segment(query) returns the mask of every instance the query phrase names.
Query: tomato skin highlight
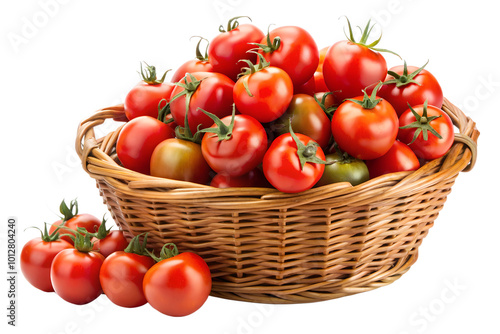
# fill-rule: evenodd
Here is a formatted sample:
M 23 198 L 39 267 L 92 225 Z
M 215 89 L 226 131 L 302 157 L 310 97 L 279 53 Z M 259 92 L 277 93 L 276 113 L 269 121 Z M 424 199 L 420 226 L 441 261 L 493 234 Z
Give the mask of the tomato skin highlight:
M 348 100 L 343 102 L 334 113 L 331 122 L 331 130 L 334 138 L 341 150 L 356 158 L 363 160 L 375 159 L 385 154 L 392 146 L 398 134 L 398 117 L 393 107 L 386 101 L 382 99 L 373 109 L 366 109 L 354 102 Z M 363 96 L 358 96 L 355 100 L 363 100 Z
M 57 295 L 68 302 L 79 305 L 87 304 L 94 300 L 102 294 L 102 290 L 99 279 L 99 275 L 100 269 L 105 258 L 99 253 L 92 251 L 87 253 L 81 252 L 75 249 L 66 249 L 57 254 L 52 263 L 51 268 L 51 281 Z
M 210 168 L 203 156 L 200 145 L 189 141 L 175 138 L 170 138 L 158 144 L 151 156 L 150 162 L 151 164 L 151 175 L 154 176 L 203 184 L 207 184 L 210 179 Z
M 246 67 L 245 62 L 240 62 L 240 60 L 246 59 L 254 63 L 257 61 L 257 55 L 247 52 L 256 46 L 248 43 L 259 43 L 264 37 L 264 33 L 258 28 L 251 24 L 242 24 L 230 31 L 223 32 L 212 39 L 208 49 L 208 58 L 213 67 L 214 71 L 224 74 L 236 82 L 238 74 L 242 72 L 242 67 Z
M 122 251 L 117 251 L 106 258 L 101 267 L 99 278 L 103 291 L 110 300 L 115 304 L 126 308 L 138 307 L 147 303 L 143 290 L 143 280 L 146 273 L 156 262 L 150 257 Z
M 157 119 L 147 116 L 141 116 L 128 122 L 122 129 L 117 140 L 116 149 L 118 157 L 124 167 L 143 174 L 150 175 L 150 159 L 154 149 L 161 142 L 166 139 L 175 137 L 175 134 L 171 127 Z
M 260 164 L 267 149 L 267 135 L 263 126 L 253 117 L 246 115 L 235 115 L 231 138 L 219 141 L 219 137 L 210 133 L 206 133 L 202 139 L 201 148 L 203 156 L 209 165 L 215 172 L 219 173 L 223 172 L 231 176 L 239 176 L 248 173 Z M 228 126 L 230 125 L 232 116 L 226 116 L 221 121 Z M 216 128 L 215 123 L 211 128 Z
M 402 171 L 412 171 L 416 170 L 420 167 L 420 163 L 416 155 L 407 145 L 396 140 L 391 148 L 387 153 L 380 157 L 372 160 L 366 160 L 365 163 L 369 171 L 370 178 L 374 178 L 385 174 Z
M 284 114 L 293 96 L 293 85 L 292 81 L 286 72 L 276 67 L 270 66 L 251 74 L 240 77 L 234 86 L 233 97 L 236 108 L 239 112 L 253 117 L 262 123 L 267 123 L 275 120 Z M 244 85 L 244 81 L 247 82 L 249 90 L 253 96 L 250 96 L 247 92 Z
M 280 46 L 277 50 L 270 52 L 265 52 L 261 49 L 259 51 L 270 64 L 272 66 L 283 69 L 290 77 L 294 85 L 298 87 L 302 85 L 312 78 L 319 64 L 319 51 L 316 43 L 311 35 L 303 28 L 296 26 L 285 26 L 274 29 L 268 33 L 272 42 L 278 35 L 281 40 Z M 261 40 L 260 44 L 267 44 L 267 36 Z
M 387 100 L 394 108 L 399 116 L 408 109 L 408 104 L 411 106 L 421 105 L 427 100 L 429 105 L 432 105 L 441 108 L 444 100 L 442 89 L 438 81 L 429 71 L 422 69 L 423 70 L 412 79 L 418 83 L 409 83 L 398 88 L 395 83 L 385 84 L 381 87 L 377 95 Z M 390 70 L 400 75 L 402 75 L 404 71 L 404 66 L 400 65 L 391 68 Z M 412 66 L 407 66 L 408 74 L 418 70 L 418 67 Z M 390 75 L 387 75 L 385 82 L 394 78 Z
M 187 73 L 202 72 L 214 72 L 212 64 L 208 61 L 204 61 L 196 59 L 192 59 L 187 61 L 178 68 L 172 77 L 171 80 L 172 83 L 176 83 L 183 79 Z M 171 95 L 167 98 L 170 99 Z
M 342 101 L 348 98 L 353 98 L 361 94 L 362 90 L 376 85 L 379 81 L 383 81 L 387 74 L 387 64 L 385 58 L 378 52 L 372 51 L 368 47 L 345 40 L 337 42 L 330 47 L 326 53 L 322 68 L 324 80 L 328 88 L 335 96 L 337 101 Z
M 50 276 L 51 265 L 55 256 L 63 250 L 73 248 L 73 245 L 64 240 L 60 239 L 61 240 L 47 242 L 38 237 L 29 241 L 24 245 L 20 255 L 20 264 L 22 272 L 27 281 L 36 288 L 46 292 L 54 292 Z
M 175 86 L 171 83 L 167 83 L 149 84 L 143 81 L 142 81 L 129 91 L 129 92 L 125 98 L 124 105 L 125 114 L 128 120 L 131 120 L 140 116 L 149 116 L 154 118 L 158 118 L 158 104 L 163 99 L 169 100 L 171 93 Z
M 145 275 L 143 282 L 143 288 L 146 299 L 151 306 L 162 313 L 171 316 L 179 317 L 191 314 L 200 308 L 206 301 L 210 293 L 212 285 L 212 281 L 210 271 L 208 266 L 202 258 L 196 254 L 188 252 L 184 252 L 171 258 L 160 261 L 150 268 Z
M 189 73 L 202 82 L 192 95 L 189 103 L 188 118 L 189 127 L 193 135 L 197 130 L 199 124 L 201 129 L 209 127 L 214 123 L 212 119 L 203 113 L 202 109 L 216 115 L 220 118 L 231 115 L 233 107 L 233 91 L 234 81 L 229 78 L 224 74 L 212 72 L 196 72 L 194 73 Z M 176 124 L 185 127 L 186 101 L 186 96 L 184 95 L 174 100 L 172 98 L 185 89 L 177 85 L 172 92 L 170 106 L 172 115 Z M 187 76 L 187 83 L 193 82 L 189 76 Z M 184 83 L 184 78 L 179 82 Z
M 398 139 L 409 146 L 418 158 L 425 160 L 432 160 L 440 157 L 446 154 L 454 143 L 454 127 L 451 118 L 443 111 L 435 106 L 427 105 L 427 117 L 437 116 L 441 116 L 428 123 L 442 136 L 442 140 L 430 132 L 428 132 L 428 140 L 424 140 L 422 131 L 418 136 L 416 140 L 411 144 L 416 129 L 400 129 L 398 135 Z M 400 127 L 408 125 L 416 120 L 416 119 L 409 108 L 399 117 L 399 125 Z M 412 107 L 421 117 L 423 113 L 423 105 L 418 105 Z
M 280 191 L 287 193 L 297 193 L 312 188 L 322 176 L 325 166 L 324 164 L 312 163 L 307 163 L 301 168 L 299 157 L 297 153 L 297 146 L 291 134 L 287 133 L 280 136 L 274 140 L 265 155 L 263 161 L 263 171 L 266 178 L 270 184 Z M 300 133 L 295 134 L 303 144 L 307 145 L 312 139 Z M 324 161 L 325 156 L 321 148 L 317 147 L 316 156 Z
M 102 222 L 96 217 L 90 214 L 82 213 L 84 214 L 78 214 L 65 222 L 64 226 L 73 230 L 75 230 L 79 227 L 85 228 L 88 232 L 93 233 L 97 232 L 98 229 Z M 61 234 L 60 239 L 61 239 L 73 245 L 73 240 L 68 236 L 62 235 L 65 234 L 73 235 L 75 234 L 71 231 L 63 229 L 60 229 L 59 232 Z M 50 226 L 49 233 L 52 234 L 56 229 L 59 226 L 63 223 L 62 220 L 58 220 Z
M 304 94 L 294 94 L 286 112 L 277 120 L 273 123 L 276 133 L 280 135 L 289 132 L 290 118 L 292 124 L 292 128 L 295 132 L 303 134 L 309 137 L 318 143 L 322 148 L 326 148 L 332 136 L 331 131 L 330 119 L 312 96 Z
M 113 253 L 119 251 L 123 251 L 127 247 L 129 243 L 125 237 L 122 230 L 111 230 L 107 236 L 102 239 L 98 239 L 94 240 L 94 249 L 96 250 L 106 258 Z

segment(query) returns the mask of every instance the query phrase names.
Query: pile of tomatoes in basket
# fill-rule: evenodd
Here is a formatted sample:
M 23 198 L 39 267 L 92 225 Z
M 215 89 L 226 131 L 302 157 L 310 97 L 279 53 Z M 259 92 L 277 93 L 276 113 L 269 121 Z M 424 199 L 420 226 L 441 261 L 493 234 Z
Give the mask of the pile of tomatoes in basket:
M 46 223 L 40 237 L 29 240 L 23 247 L 20 257 L 20 265 L 24 276 L 31 285 L 45 292 L 54 292 L 67 302 L 79 305 L 90 303 L 102 294 L 106 295 L 110 301 L 119 306 L 129 308 L 138 307 L 148 303 L 154 308 L 164 314 L 172 316 L 186 316 L 198 310 L 206 301 L 211 291 L 212 281 L 209 267 L 199 255 L 191 252 L 179 252 L 175 244 L 168 243 L 163 246 L 158 256 L 151 250 L 147 249 L 147 233 L 138 235 L 128 242 L 121 230 L 106 229 L 106 220 L 100 220 L 88 213 L 79 214 L 76 200 L 67 205 L 63 200 L 60 207 L 62 218 L 50 225 L 49 231 Z
M 320 49 L 311 35 L 303 28 L 296 26 L 269 27 L 266 35 L 245 16 L 230 19 L 226 27 L 220 26 L 218 35 L 210 41 L 199 36 L 195 58 L 187 61 L 174 71 L 170 82 L 165 81 L 166 73 L 159 79 L 155 67 L 145 64 L 141 69 L 142 81 L 130 90 L 124 102 L 126 122 L 117 139 L 116 150 L 120 162 L 128 169 L 153 176 L 220 187 L 273 187 L 283 192 L 294 193 L 335 182 L 350 182 L 353 186 L 387 173 L 416 170 L 421 164 L 444 155 L 452 145 L 454 138 L 453 124 L 449 116 L 442 111 L 443 93 L 438 81 L 425 67 L 408 66 L 402 59 L 400 65 L 388 70 L 383 53 L 398 57 L 394 52 L 377 47 L 380 39 L 370 42 L 371 22 L 366 23 L 359 40 L 355 40 L 350 22 L 346 20 L 349 32 L 347 38 Z M 207 44 L 204 54 L 199 50 L 202 42 Z M 240 25 L 241 20 L 250 21 Z

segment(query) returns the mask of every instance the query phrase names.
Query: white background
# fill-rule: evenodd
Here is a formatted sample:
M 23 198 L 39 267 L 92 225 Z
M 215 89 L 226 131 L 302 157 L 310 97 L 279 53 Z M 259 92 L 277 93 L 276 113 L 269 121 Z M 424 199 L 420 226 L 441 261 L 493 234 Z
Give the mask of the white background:
M 500 333 L 498 318 L 500 294 L 498 283 L 499 248 L 498 139 L 500 78 L 497 12 L 488 0 L 464 1 L 391 0 L 363 1 L 263 1 L 224 0 L 168 1 L 24 0 L 20 1 L 2 1 L 0 7 L 1 36 L 0 125 L 1 161 L 1 246 L 0 267 L 6 268 L 6 224 L 8 215 L 19 218 L 18 248 L 39 233 L 26 227 L 56 221 L 60 200 L 78 198 L 81 211 L 101 217 L 106 211 L 93 181 L 82 169 L 73 148 L 78 123 L 99 108 L 121 103 L 127 91 L 139 80 L 137 72 L 141 60 L 155 65 L 160 71 L 176 67 L 194 56 L 196 41 L 188 39 L 195 34 L 211 39 L 218 33 L 218 26 L 234 16 L 247 15 L 265 32 L 269 24 L 302 26 L 314 36 L 319 48 L 344 38 L 345 15 L 356 25 L 364 25 L 370 17 L 378 23 L 377 30 L 384 33 L 380 46 L 396 51 L 411 65 L 421 65 L 430 60 L 428 68 L 440 81 L 446 97 L 475 120 L 480 130 L 478 161 L 474 171 L 460 174 L 444 208 L 421 246 L 418 261 L 402 278 L 391 285 L 369 292 L 334 300 L 303 305 L 262 305 L 231 301 L 210 297 L 204 306 L 190 317 L 178 318 L 164 316 L 147 305 L 132 310 L 113 305 L 103 296 L 83 307 L 66 303 L 56 295 L 36 290 L 18 275 L 18 328 L 7 326 L 7 279 L 0 284 L 0 320 L 7 333 L 100 333 L 108 328 L 117 333 L 139 331 L 143 333 L 164 332 L 191 333 L 370 333 L 374 334 L 455 333 Z M 389 66 L 401 64 L 397 57 L 386 55 Z

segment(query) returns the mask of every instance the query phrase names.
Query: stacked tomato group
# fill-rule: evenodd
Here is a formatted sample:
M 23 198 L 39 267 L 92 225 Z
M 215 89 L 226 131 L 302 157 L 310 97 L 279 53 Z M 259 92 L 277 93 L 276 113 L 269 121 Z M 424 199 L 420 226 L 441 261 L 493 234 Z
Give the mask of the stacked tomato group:
M 172 316 L 186 316 L 198 310 L 206 301 L 211 291 L 212 281 L 209 267 L 199 255 L 189 252 L 180 253 L 175 245 L 170 243 L 164 245 L 158 257 L 152 251 L 147 249 L 147 234 L 135 236 L 129 243 L 121 230 L 106 229 L 106 220 L 100 221 L 92 214 L 78 214 L 78 206 L 76 201 L 72 201 L 69 208 L 63 200 L 60 207 L 63 217 L 52 225 L 48 232 L 46 223 L 40 237 L 31 240 L 25 244 L 21 252 L 20 262 L 22 272 L 30 284 L 44 292 L 54 292 L 67 302 L 80 305 L 90 303 L 104 293 L 115 305 L 129 308 L 142 306 L 147 303 L 162 313 Z
M 236 17 L 228 21 L 227 27 L 220 26 L 218 35 L 210 41 L 200 37 L 196 50 L 196 58 L 187 61 L 176 70 L 170 82 L 165 82 L 166 73 L 158 80 L 155 67 L 147 65 L 142 71 L 143 80 L 128 93 L 124 105 L 128 122 L 120 132 L 116 147 L 117 155 L 124 167 L 142 173 L 160 177 L 221 187 L 274 187 L 280 191 L 294 193 L 335 182 L 350 182 L 354 185 L 387 173 L 414 170 L 427 161 L 444 155 L 454 142 L 453 125 L 448 115 L 442 111 L 443 93 L 435 77 L 423 67 L 407 66 L 405 62 L 388 70 L 384 52 L 399 58 L 394 52 L 377 48 L 380 39 L 368 42 L 373 27 L 369 21 L 356 41 L 348 19 L 348 33 L 347 40 L 333 41 L 330 46 L 319 49 L 313 37 L 303 28 L 296 26 L 277 27 L 265 33 L 252 23 L 239 24 L 248 17 Z M 208 42 L 205 55 L 199 50 L 202 41 Z

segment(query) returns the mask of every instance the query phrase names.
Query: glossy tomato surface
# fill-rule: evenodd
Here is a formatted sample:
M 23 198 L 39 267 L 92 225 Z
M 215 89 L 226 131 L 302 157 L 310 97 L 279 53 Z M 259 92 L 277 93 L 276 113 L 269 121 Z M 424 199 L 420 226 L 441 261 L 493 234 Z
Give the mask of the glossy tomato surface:
M 93 251 L 89 252 L 81 252 L 75 249 L 67 249 L 58 253 L 54 259 L 51 266 L 51 279 L 55 292 L 63 299 L 71 303 L 81 305 L 89 303 L 94 300 L 102 294 L 102 290 L 99 279 L 99 275 L 100 269 L 104 261 L 104 256 L 99 253 Z
M 20 264 L 23 275 L 30 284 L 39 289 L 46 292 L 53 292 L 54 290 L 50 277 L 50 271 L 52 262 L 55 256 L 64 249 L 72 249 L 73 245 L 64 240 L 50 241 L 44 241 L 39 237 L 29 241 L 24 245 L 20 255 Z
M 120 306 L 129 308 L 136 307 L 143 305 L 147 302 L 143 290 L 143 280 L 146 272 L 157 262 L 150 257 L 122 251 L 118 251 L 108 256 L 102 265 L 100 272 L 100 283 L 105 294 L 113 303 Z
M 376 159 L 365 161 L 369 171 L 370 178 L 374 178 L 385 174 L 402 171 L 412 171 L 417 170 L 420 166 L 419 160 L 413 151 L 406 145 L 397 140 L 396 140 L 390 150 L 386 154 Z
M 85 228 L 88 232 L 93 233 L 97 232 L 101 223 L 99 219 L 93 215 L 85 213 L 81 213 L 74 216 L 63 223 L 63 221 L 59 220 L 53 223 L 50 228 L 49 233 L 51 234 L 62 224 L 66 227 L 72 230 L 76 230 L 80 227 Z M 74 235 L 73 231 L 68 230 L 61 228 L 59 230 L 60 238 L 65 241 L 73 245 L 73 240 L 67 235 Z
M 174 131 L 171 127 L 155 118 L 148 116 L 141 116 L 130 121 L 122 128 L 117 139 L 116 150 L 119 159 L 124 167 L 143 174 L 150 174 L 150 160 L 154 149 L 159 143 L 166 139 L 175 137 Z
M 171 316 L 185 316 L 191 314 L 200 308 L 206 301 L 210 293 L 212 285 L 211 273 L 208 266 L 204 260 L 196 254 L 188 252 L 184 252 L 173 257 L 160 261 L 150 268 L 145 275 L 143 282 L 143 289 L 146 299 L 151 306 L 162 313 Z

